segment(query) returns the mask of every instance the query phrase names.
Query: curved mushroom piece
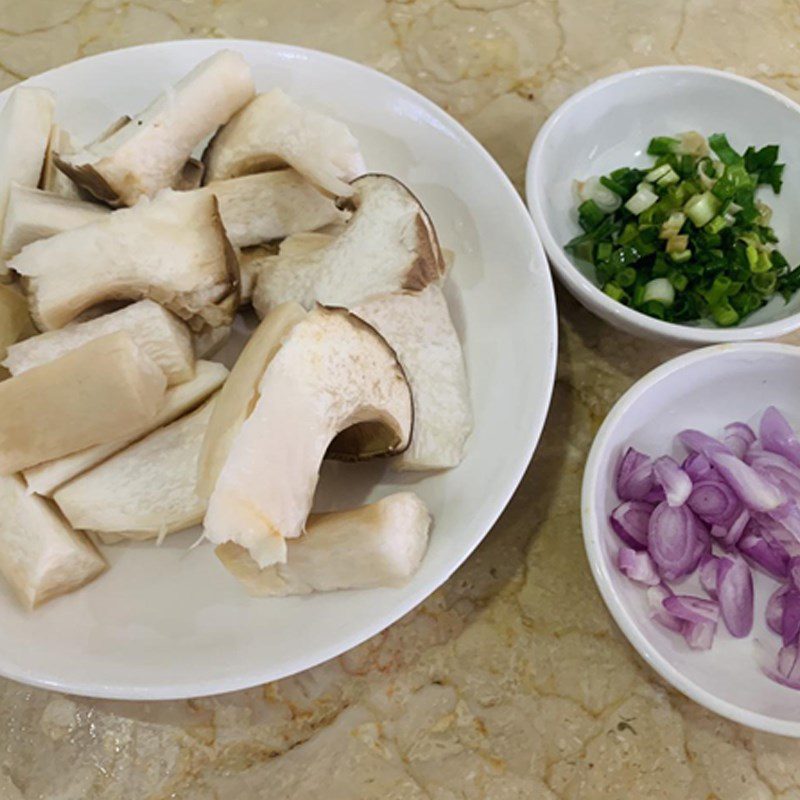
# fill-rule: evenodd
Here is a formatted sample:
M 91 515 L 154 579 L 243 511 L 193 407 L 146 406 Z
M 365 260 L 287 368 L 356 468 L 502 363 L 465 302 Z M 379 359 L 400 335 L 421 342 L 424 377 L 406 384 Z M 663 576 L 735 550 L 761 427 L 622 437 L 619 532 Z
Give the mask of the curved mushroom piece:
M 286 561 L 286 539 L 301 535 L 312 501 L 324 453 L 338 432 L 362 423 L 379 422 L 385 435 L 385 451 L 400 452 L 409 444 L 413 412 L 410 392 L 403 372 L 391 348 L 371 327 L 343 309 L 319 308 L 295 325 L 260 380 L 258 400 L 233 441 L 210 498 L 204 524 L 206 538 L 219 545 L 230 540 L 246 548 L 261 568 Z
M 48 89 L 21 87 L 13 90 L 0 113 L 0 230 L 3 226 L 10 189 L 14 183 L 34 189 L 38 184 L 42 169 L 53 120 L 54 96 Z M 0 280 L 7 281 L 9 273 L 8 265 L 0 259 Z
M 188 380 L 193 376 L 195 360 L 191 335 L 185 324 L 160 305 L 150 300 L 143 300 L 86 322 L 71 324 L 61 329 L 40 334 L 10 347 L 4 364 L 14 376 L 55 359 L 87 342 L 118 331 L 126 331 L 137 345 L 163 370 L 169 384 L 177 384 Z
M 101 205 L 40 190 L 23 187 L 15 184 L 10 189 L 0 249 L 0 255 L 7 260 L 20 252 L 22 248 L 33 242 L 83 225 L 101 218 L 109 213 L 109 209 Z
M 57 459 L 24 470 L 24 477 L 30 490 L 40 495 L 49 496 L 53 491 L 73 478 L 84 473 L 139 439 L 162 426 L 167 425 L 198 406 L 219 388 L 225 381 L 229 371 L 221 364 L 202 360 L 197 362 L 195 374 L 191 380 L 168 389 L 162 407 L 155 417 L 128 436 L 103 444 L 99 444 Z
M 196 493 L 197 463 L 203 438 L 211 415 L 215 398 L 211 398 L 199 409 L 159 429 L 58 489 L 53 498 L 69 522 L 77 529 L 116 534 L 124 538 L 140 540 L 160 537 L 196 525 L 202 520 L 207 503 Z
M 107 564 L 87 537 L 71 529 L 48 501 L 28 493 L 22 480 L 16 475 L 0 477 L 0 572 L 11 586 L 23 606 L 30 610 L 55 597 L 77 589 L 92 580 L 107 569 Z
M 9 474 L 97 444 L 109 442 L 130 435 L 154 418 L 163 405 L 166 383 L 164 373 L 133 341 L 126 332 L 118 332 L 87 343 L 55 360 L 0 383 L 0 474 Z
M 352 311 L 375 328 L 396 352 L 410 384 L 414 405 L 414 430 L 410 446 L 395 462 L 400 469 L 417 470 L 451 468 L 461 461 L 466 440 L 472 430 L 472 417 L 468 384 L 461 347 L 448 310 L 446 299 L 438 286 L 432 285 L 419 293 L 395 293 L 374 298 L 354 307 Z
M 82 200 L 92 196 L 84 192 L 63 172 L 59 169 L 56 163 L 56 158 L 61 155 L 65 156 L 74 152 L 74 148 L 71 135 L 57 124 L 52 124 L 41 174 L 39 179 L 38 188 L 67 199 Z
M 347 196 L 353 192 L 348 182 L 365 172 L 365 165 L 356 139 L 344 124 L 321 113 L 302 107 L 280 89 L 258 95 L 226 124 L 210 142 L 203 157 L 206 167 L 206 182 L 265 171 L 288 164 L 314 184 L 334 195 Z
M 222 50 L 201 63 L 169 90 L 161 95 L 140 114 L 79 152 L 57 157 L 58 166 L 74 181 L 100 199 L 113 205 L 132 205 L 142 196 L 152 197 L 160 190 L 174 185 L 195 147 L 251 99 L 255 92 L 250 68 L 241 55 L 229 50 Z
M 366 175 L 353 182 L 355 211 L 344 231 L 327 245 L 315 250 L 266 258 L 259 266 L 252 298 L 255 309 L 262 317 L 273 305 L 292 300 L 310 308 L 316 301 L 325 305 L 350 307 L 374 295 L 400 290 L 418 291 L 443 277 L 445 266 L 433 225 L 421 204 L 403 184 L 388 175 Z
M 297 172 L 290 168 L 209 183 L 208 188 L 217 196 L 221 216 L 231 243 L 237 247 L 246 247 L 277 239 L 282 239 L 292 234 L 315 230 L 329 224 L 346 219 L 346 214 L 337 207 L 333 199 L 321 193 Z
M 93 306 L 108 300 L 137 300 L 150 297 L 187 321 L 193 330 L 230 324 L 238 304 L 238 268 L 235 255 L 225 235 L 214 196 L 207 191 L 181 192 L 166 190 L 156 198 L 107 215 L 97 221 L 28 245 L 8 263 L 23 277 L 34 320 L 42 330 L 62 327 Z
M 257 400 L 259 383 L 270 363 L 295 325 L 305 317 L 305 311 L 298 304 L 288 303 L 275 309 L 260 324 L 252 334 L 239 356 L 218 398 L 205 438 L 199 463 L 198 492 L 202 497 L 209 498 L 230 450 L 231 445 Z
M 287 562 L 261 569 L 242 546 L 229 542 L 218 546 L 215 551 L 219 559 L 252 596 L 281 596 L 350 589 L 361 589 L 402 585 L 415 573 L 427 548 L 431 517 L 424 503 L 412 492 L 401 492 L 357 509 L 310 515 L 304 535 L 287 542 Z

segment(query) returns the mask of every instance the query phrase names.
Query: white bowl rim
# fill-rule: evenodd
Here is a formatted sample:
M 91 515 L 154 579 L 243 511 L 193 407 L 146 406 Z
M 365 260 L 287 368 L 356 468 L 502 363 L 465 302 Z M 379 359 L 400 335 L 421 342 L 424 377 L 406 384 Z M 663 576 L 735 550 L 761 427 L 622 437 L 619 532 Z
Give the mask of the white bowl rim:
M 600 485 L 600 477 L 597 472 L 601 455 L 607 448 L 612 430 L 628 411 L 632 404 L 664 378 L 698 362 L 739 353 L 772 353 L 800 359 L 800 348 L 786 344 L 770 342 L 747 342 L 731 344 L 724 343 L 698 349 L 671 359 L 643 376 L 618 399 L 598 430 L 590 450 L 584 470 L 581 494 L 581 515 L 585 550 L 595 582 L 606 605 L 616 623 L 639 654 L 657 673 L 686 696 L 727 719 L 762 731 L 800 739 L 800 723 L 776 719 L 767 715 L 747 710 L 735 704 L 719 698 L 705 690 L 675 667 L 641 634 L 628 609 L 611 587 L 611 579 L 601 552 L 601 532 L 594 520 L 594 498 Z
M 558 354 L 558 316 L 554 287 L 543 245 L 522 198 L 509 177 L 483 144 L 448 112 L 409 85 L 365 64 L 321 50 L 278 42 L 243 38 L 221 39 L 201 37 L 147 43 L 106 51 L 74 60 L 84 62 L 101 61 L 111 54 L 169 48 L 190 48 L 200 43 L 222 49 L 256 45 L 280 53 L 338 63 L 378 76 L 390 85 L 403 91 L 432 116 L 474 148 L 475 156 L 483 160 L 499 182 L 508 189 L 509 202 L 516 207 L 521 223 L 528 226 L 531 249 L 528 255 L 528 271 L 541 268 L 541 278 L 548 297 L 542 309 L 548 318 L 549 350 L 548 368 L 541 374 L 541 381 L 547 389 L 547 400 L 530 417 L 525 436 L 526 446 L 520 448 L 513 477 L 501 493 L 496 507 L 484 517 L 475 521 L 474 530 L 480 531 L 452 564 L 447 574 L 442 574 L 435 585 L 422 587 L 397 605 L 391 617 L 378 620 L 325 649 L 319 648 L 312 655 L 297 660 L 291 672 L 276 675 L 261 664 L 242 669 L 235 678 L 193 680 L 184 684 L 164 684 L 155 689 L 148 685 L 109 686 L 93 681 L 65 684 L 51 676 L 31 675 L 2 664 L 2 676 L 30 686 L 102 699 L 139 700 L 171 700 L 209 696 L 246 689 L 302 672 L 339 656 L 380 633 L 415 608 L 448 580 L 489 534 L 508 505 L 524 477 L 539 443 L 552 401 Z M 35 86 L 39 80 L 75 62 L 68 62 L 27 78 L 0 92 L 0 97 L 5 97 L 17 86 Z
M 717 69 L 693 65 L 655 65 L 621 72 L 596 81 L 571 96 L 552 113 L 540 129 L 531 147 L 526 168 L 525 194 L 528 207 L 550 260 L 566 285 L 580 299 L 589 294 L 611 317 L 625 322 L 627 331 L 635 327 L 669 340 L 706 344 L 753 341 L 780 337 L 800 328 L 800 311 L 780 319 L 748 327 L 716 328 L 704 328 L 658 320 L 626 306 L 610 298 L 574 265 L 550 230 L 542 202 L 543 183 L 537 176 L 541 173 L 538 167 L 544 156 L 543 152 L 548 139 L 563 116 L 588 97 L 618 83 L 658 74 L 672 74 L 705 75 L 739 84 L 765 94 L 800 115 L 800 104 L 774 89 L 753 79 Z

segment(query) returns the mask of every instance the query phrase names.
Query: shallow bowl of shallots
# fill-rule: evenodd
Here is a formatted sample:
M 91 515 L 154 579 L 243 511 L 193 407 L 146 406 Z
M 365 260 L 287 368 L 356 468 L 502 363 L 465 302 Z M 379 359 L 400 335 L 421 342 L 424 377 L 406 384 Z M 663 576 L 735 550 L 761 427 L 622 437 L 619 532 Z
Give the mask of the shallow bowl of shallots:
M 673 359 L 644 376 L 619 399 L 599 429 L 586 464 L 582 494 L 582 519 L 586 552 L 601 595 L 620 628 L 646 662 L 679 691 L 713 711 L 739 723 L 781 735 L 800 737 L 800 348 L 770 342 L 712 346 Z

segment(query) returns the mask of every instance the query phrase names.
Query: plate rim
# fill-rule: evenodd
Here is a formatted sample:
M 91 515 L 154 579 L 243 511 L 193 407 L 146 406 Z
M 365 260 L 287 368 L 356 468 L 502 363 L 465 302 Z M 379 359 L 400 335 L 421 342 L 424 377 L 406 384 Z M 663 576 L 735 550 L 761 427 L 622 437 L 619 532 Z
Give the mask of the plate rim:
M 7 665 L 0 647 L 0 675 L 31 686 L 87 697 L 122 700 L 174 700 L 214 695 L 241 690 L 289 677 L 324 663 L 348 651 L 380 633 L 408 613 L 444 584 L 467 559 L 491 531 L 521 483 L 537 447 L 552 403 L 558 355 L 558 312 L 551 270 L 539 233 L 520 194 L 496 160 L 471 132 L 442 108 L 410 86 L 372 67 L 338 55 L 311 48 L 271 41 L 244 39 L 191 38 L 148 43 L 106 51 L 71 61 L 20 81 L 0 92 L 0 101 L 4 101 L 17 86 L 35 86 L 38 82 L 78 62 L 98 62 L 121 53 L 145 53 L 149 50 L 188 49 L 201 45 L 217 49 L 262 48 L 276 56 L 287 55 L 332 62 L 350 69 L 370 73 L 406 95 L 472 148 L 476 156 L 482 159 L 505 190 L 521 221 L 528 226 L 530 250 L 524 280 L 531 280 L 535 273 L 544 301 L 540 313 L 549 338 L 544 347 L 545 369 L 539 377 L 540 384 L 546 390 L 530 415 L 524 447 L 520 449 L 513 477 L 500 493 L 496 507 L 472 528 L 478 532 L 432 587 L 421 587 L 395 606 L 391 613 L 326 647 L 319 647 L 309 656 L 295 659 L 290 670 L 272 670 L 267 666 L 243 668 L 234 677 L 193 680 L 179 684 L 159 684 L 156 688 L 150 683 L 120 685 L 87 681 L 63 681 L 56 676 L 39 673 L 29 674 Z

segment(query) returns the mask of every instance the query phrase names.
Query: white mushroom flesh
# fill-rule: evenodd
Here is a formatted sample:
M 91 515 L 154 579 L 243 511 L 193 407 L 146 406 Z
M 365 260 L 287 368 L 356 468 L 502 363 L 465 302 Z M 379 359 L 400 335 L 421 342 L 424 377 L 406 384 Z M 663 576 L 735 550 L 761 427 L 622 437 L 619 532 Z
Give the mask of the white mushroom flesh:
M 224 179 L 276 168 L 288 164 L 317 186 L 335 195 L 345 196 L 352 193 L 349 182 L 366 171 L 358 142 L 346 125 L 319 112 L 303 107 L 278 88 L 267 93 L 258 95 L 223 127 L 210 143 L 204 155 L 207 181 Z
M 204 524 L 206 537 L 217 544 L 232 541 L 245 547 L 261 568 L 287 560 L 285 539 L 300 536 L 309 513 L 321 463 L 328 447 L 339 432 L 363 422 L 379 422 L 392 434 L 395 453 L 405 448 L 411 435 L 412 415 L 411 398 L 407 383 L 393 352 L 379 335 L 366 324 L 341 309 L 317 308 L 293 328 L 260 380 L 258 400 L 236 436 L 212 492 Z
M 374 503 L 352 510 L 310 515 L 305 533 L 298 538 L 287 541 L 287 562 L 261 569 L 241 545 L 229 543 L 216 547 L 216 555 L 252 596 L 286 596 L 349 589 L 362 589 L 402 585 L 415 573 L 427 548 L 431 517 L 424 503 L 412 492 L 401 492 Z

